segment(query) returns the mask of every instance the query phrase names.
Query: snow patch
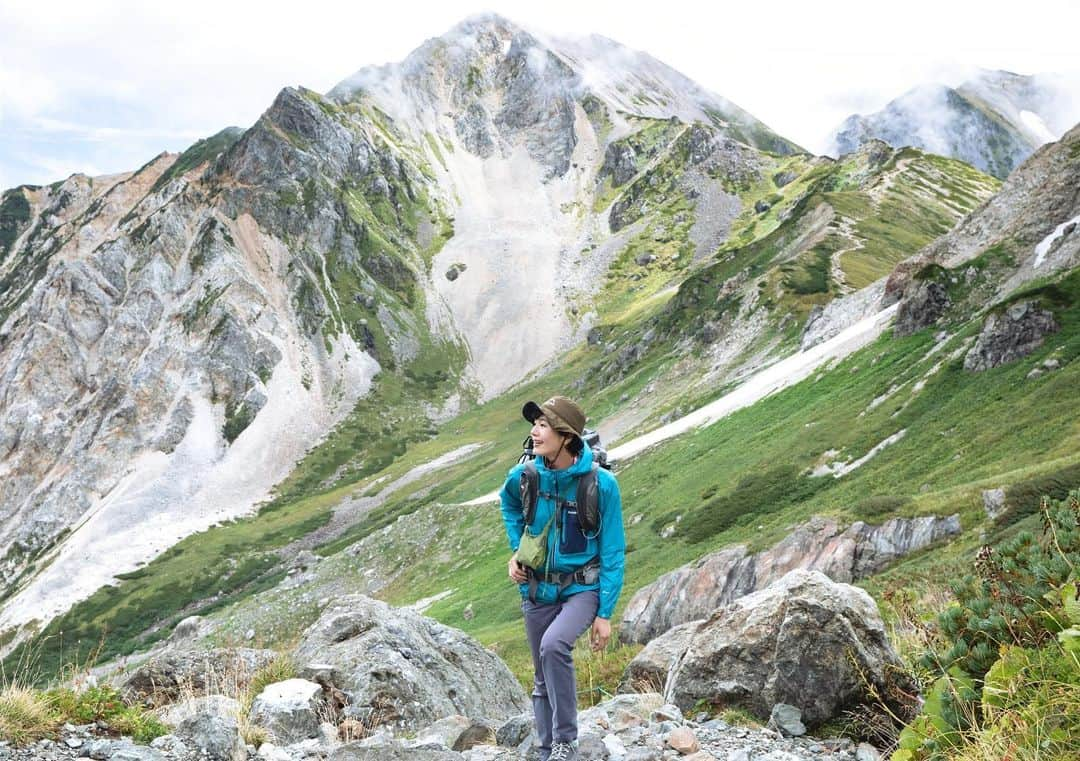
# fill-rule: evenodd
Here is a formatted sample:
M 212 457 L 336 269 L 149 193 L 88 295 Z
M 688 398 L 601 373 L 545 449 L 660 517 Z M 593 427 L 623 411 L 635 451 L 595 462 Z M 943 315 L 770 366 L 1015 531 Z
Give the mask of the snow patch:
M 1036 257 L 1033 266 L 1037 268 L 1041 265 L 1054 242 L 1063 235 L 1066 228 L 1072 224 L 1080 223 L 1080 214 L 1071 219 L 1058 225 L 1053 232 L 1048 235 L 1036 245 L 1035 250 Z
M 805 351 L 801 351 L 752 375 L 739 387 L 730 393 L 679 419 L 609 450 L 609 458 L 614 461 L 629 459 L 650 447 L 690 430 L 706 427 L 737 410 L 748 406 L 769 395 L 809 377 L 814 371 L 830 360 L 837 360 L 870 343 L 880 335 L 897 311 L 897 303 L 878 313 L 865 318 L 832 338 Z M 498 492 L 492 492 L 464 503 L 469 506 L 498 501 Z
M 870 460 L 884 449 L 902 439 L 906 433 L 906 429 L 901 429 L 876 445 L 864 455 L 856 460 L 849 462 L 833 462 L 816 467 L 811 473 L 811 477 L 819 477 L 831 475 L 835 478 L 839 478 L 853 471 Z
M 451 588 L 425 598 L 420 599 L 410 605 L 404 607 L 418 613 L 423 613 L 433 604 L 452 595 L 456 590 Z

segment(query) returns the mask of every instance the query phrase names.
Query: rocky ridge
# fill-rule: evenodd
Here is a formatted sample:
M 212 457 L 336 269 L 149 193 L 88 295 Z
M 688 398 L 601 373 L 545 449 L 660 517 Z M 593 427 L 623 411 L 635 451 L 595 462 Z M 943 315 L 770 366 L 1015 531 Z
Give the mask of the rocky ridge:
M 938 154 L 957 158 L 1001 179 L 1006 177 L 1041 145 L 1056 140 L 1080 118 L 1080 113 L 1075 113 L 1068 82 L 1052 75 L 1023 76 L 1003 71 L 982 71 L 955 89 L 941 85 L 921 85 L 890 102 L 879 113 L 849 116 L 834 134 L 834 150 L 839 154 L 848 153 L 872 138 L 882 140 L 896 147 L 910 145 Z

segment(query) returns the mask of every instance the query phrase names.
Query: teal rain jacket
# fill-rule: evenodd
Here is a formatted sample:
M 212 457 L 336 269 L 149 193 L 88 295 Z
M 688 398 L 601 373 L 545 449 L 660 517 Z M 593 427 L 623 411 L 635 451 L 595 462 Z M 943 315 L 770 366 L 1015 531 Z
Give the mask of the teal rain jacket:
M 600 565 L 599 582 L 590 585 L 573 583 L 560 594 L 561 601 L 581 591 L 599 589 L 598 617 L 611 619 L 623 585 L 625 544 L 620 491 L 615 476 L 601 467 L 598 471 L 600 526 L 595 535 L 585 535 L 578 525 L 575 516 L 564 514 L 561 529 L 557 528 L 559 521 L 553 521 L 548 533 L 547 568 L 538 570 L 553 573 L 573 572 L 598 557 Z M 537 535 L 542 531 L 555 509 L 555 494 L 565 500 L 575 500 L 578 477 L 591 469 L 594 461 L 591 449 L 586 444 L 576 463 L 564 470 L 552 470 L 546 467 L 542 457 L 534 460 L 539 476 L 537 507 L 530 527 L 530 534 Z M 525 464 L 519 464 L 510 470 L 501 492 L 501 509 L 511 549 L 516 551 L 525 525 L 520 495 L 520 476 Z M 528 584 L 520 584 L 523 599 L 528 596 Z

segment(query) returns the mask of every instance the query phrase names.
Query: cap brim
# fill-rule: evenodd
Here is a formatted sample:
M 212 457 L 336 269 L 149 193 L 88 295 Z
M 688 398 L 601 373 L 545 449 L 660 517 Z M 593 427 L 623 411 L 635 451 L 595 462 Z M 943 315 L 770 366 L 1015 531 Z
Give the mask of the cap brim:
M 529 423 L 534 423 L 536 419 L 544 414 L 539 405 L 533 401 L 529 401 L 522 407 L 522 415 Z

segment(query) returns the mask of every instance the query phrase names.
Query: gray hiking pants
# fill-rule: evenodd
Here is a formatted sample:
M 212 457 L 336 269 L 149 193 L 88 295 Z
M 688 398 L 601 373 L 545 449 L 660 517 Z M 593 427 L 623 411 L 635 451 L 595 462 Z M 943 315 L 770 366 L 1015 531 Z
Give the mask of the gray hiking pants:
M 533 603 L 527 599 L 522 602 L 526 632 L 530 647 L 534 666 L 534 684 L 532 695 L 534 718 L 544 758 L 554 742 L 574 742 L 577 738 L 577 712 L 576 679 L 571 651 L 577 638 L 591 626 L 598 609 L 598 591 L 588 590 L 573 595 L 565 601 L 552 604 Z

